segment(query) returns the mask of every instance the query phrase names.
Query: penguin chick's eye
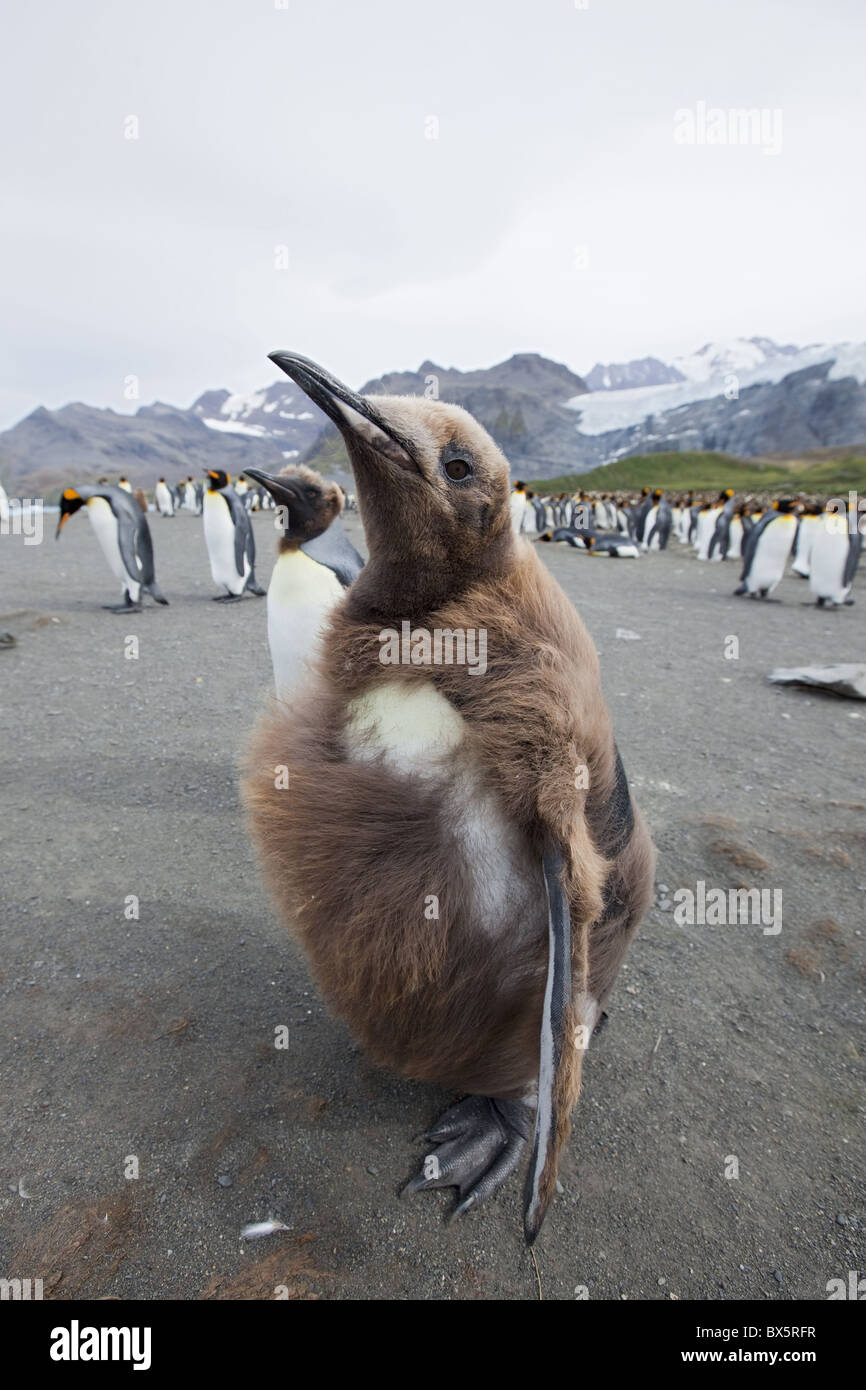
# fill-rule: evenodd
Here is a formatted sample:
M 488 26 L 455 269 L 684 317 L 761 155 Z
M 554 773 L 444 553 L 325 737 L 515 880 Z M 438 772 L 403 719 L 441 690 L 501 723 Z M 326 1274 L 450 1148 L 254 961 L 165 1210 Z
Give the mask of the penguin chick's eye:
M 444 465 L 444 471 L 447 477 L 454 481 L 460 481 L 464 480 L 471 475 L 473 471 L 471 465 L 465 460 L 461 458 L 451 458 Z

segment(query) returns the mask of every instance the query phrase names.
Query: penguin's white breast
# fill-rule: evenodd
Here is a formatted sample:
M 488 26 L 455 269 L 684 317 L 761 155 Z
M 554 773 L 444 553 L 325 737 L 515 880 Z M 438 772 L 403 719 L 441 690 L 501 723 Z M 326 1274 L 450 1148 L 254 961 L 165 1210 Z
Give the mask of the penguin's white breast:
M 124 583 L 136 584 L 134 576 L 128 575 L 121 556 L 118 539 L 118 521 L 107 501 L 100 497 L 92 497 L 86 504 L 90 521 L 107 561 L 114 575 Z
M 411 780 L 440 787 L 445 822 L 453 831 L 474 883 L 478 915 L 492 935 L 506 918 L 513 921 L 523 913 L 522 930 L 533 931 L 547 918 L 539 866 L 533 863 L 522 834 L 507 819 L 493 794 L 484 786 L 477 758 L 473 755 L 470 731 L 458 711 L 430 684 L 407 684 L 396 681 L 378 685 L 350 704 L 344 735 L 348 756 L 355 761 L 381 761 L 392 771 Z M 395 854 L 401 851 L 395 825 Z
M 811 590 L 819 597 L 829 598 L 838 603 L 843 602 L 850 589 L 843 581 L 849 550 L 849 535 L 844 521 L 838 529 L 826 525 L 823 518 L 819 518 L 810 549 L 810 566 L 809 581 Z
M 710 541 L 713 535 L 718 517 L 721 513 L 721 508 L 716 508 L 704 514 L 699 515 L 696 542 L 699 559 L 707 560 Z
M 301 550 L 282 552 L 276 561 L 268 589 L 268 637 L 277 694 L 281 699 L 286 699 L 301 679 L 315 651 L 317 641 L 332 609 L 342 598 L 345 591 L 333 571 L 313 560 Z
M 214 492 L 205 491 L 203 503 L 203 526 L 210 560 L 212 576 L 215 583 L 225 585 L 233 592 L 241 593 L 249 571 L 249 562 L 244 556 L 244 575 L 239 575 L 235 560 L 235 526 L 225 499 Z
M 782 515 L 770 523 L 759 538 L 750 569 L 748 579 L 750 587 L 757 589 L 776 583 L 780 580 L 792 546 L 797 523 L 793 517 Z

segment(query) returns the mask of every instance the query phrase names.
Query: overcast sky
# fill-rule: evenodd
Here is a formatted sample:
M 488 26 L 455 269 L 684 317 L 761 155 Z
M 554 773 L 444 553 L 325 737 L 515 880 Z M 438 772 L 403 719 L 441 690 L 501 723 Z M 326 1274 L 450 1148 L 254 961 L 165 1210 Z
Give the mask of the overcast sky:
M 693 350 L 710 338 L 760 334 L 798 343 L 866 337 L 864 296 L 863 55 L 866 50 L 866 5 L 852 0 L 589 0 L 585 9 L 568 0 L 286 0 L 196 0 L 43 0 L 8 12 L 0 70 L 3 185 L 0 428 L 42 403 L 54 408 L 74 399 L 127 411 L 156 398 L 187 406 L 204 388 L 252 389 L 276 378 L 265 354 L 277 345 L 301 350 L 355 385 L 388 369 L 416 367 L 426 357 L 463 368 L 489 365 L 519 351 L 538 351 L 586 372 L 594 362 Z M 677 143 L 674 114 L 699 105 L 781 112 L 781 147 Z M 140 402 L 123 397 L 128 377 L 139 379 Z

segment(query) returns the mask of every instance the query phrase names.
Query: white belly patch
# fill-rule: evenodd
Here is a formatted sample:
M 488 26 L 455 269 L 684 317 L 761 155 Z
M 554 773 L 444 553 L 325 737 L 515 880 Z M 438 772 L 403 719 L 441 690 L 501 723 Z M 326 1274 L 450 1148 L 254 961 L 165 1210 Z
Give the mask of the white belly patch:
M 124 592 L 128 592 L 133 602 L 137 602 L 140 595 L 140 583 L 133 577 L 128 574 L 121 555 L 118 539 L 119 523 L 107 501 L 100 497 L 93 497 L 87 501 L 87 507 L 89 519 L 113 574 L 121 581 Z
M 233 594 L 243 593 L 250 570 L 249 562 L 245 554 L 243 576 L 238 573 L 235 554 L 235 526 L 225 498 L 207 490 L 204 494 L 203 511 L 204 532 L 210 560 L 212 577 L 216 584 L 225 586 Z
M 540 866 L 533 862 L 520 830 L 508 821 L 494 794 L 484 786 L 467 727 L 459 712 L 431 685 L 388 682 L 353 700 L 345 730 L 346 749 L 353 761 L 380 760 L 391 770 L 412 780 L 441 782 L 448 824 L 452 828 L 474 879 L 478 905 L 493 932 L 498 917 L 520 911 L 531 928 L 540 911 L 547 920 Z
M 277 694 L 280 699 L 287 700 L 308 670 L 308 664 L 316 655 L 318 639 L 334 606 L 342 599 L 345 591 L 334 573 L 298 550 L 281 553 L 276 562 L 268 589 L 268 636 Z

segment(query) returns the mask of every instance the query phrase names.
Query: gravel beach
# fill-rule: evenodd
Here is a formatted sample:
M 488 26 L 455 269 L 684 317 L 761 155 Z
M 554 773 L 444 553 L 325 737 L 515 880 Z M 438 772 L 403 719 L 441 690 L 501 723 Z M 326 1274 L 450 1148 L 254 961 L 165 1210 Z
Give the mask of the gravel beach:
M 50 516 L 42 545 L 0 537 L 0 626 L 18 639 L 0 654 L 4 756 L 0 853 L 4 898 L 0 976 L 3 1040 L 0 1074 L 0 1277 L 43 1278 L 45 1298 L 537 1299 L 539 1282 L 522 1238 L 520 1182 L 514 1177 L 489 1204 L 449 1227 L 452 1192 L 396 1197 L 424 1152 L 419 1136 L 452 1096 L 380 1073 L 325 1010 L 300 955 L 268 905 L 240 817 L 237 756 L 270 681 L 264 599 L 214 605 L 200 517 L 151 518 L 158 581 L 172 606 L 123 617 L 101 610 L 119 596 L 89 524 L 74 517 L 56 545 Z M 732 599 L 740 564 L 700 564 L 674 540 L 669 551 L 629 563 L 544 545 L 538 548 L 593 634 L 624 765 L 659 848 L 658 896 L 618 980 L 606 1029 L 590 1048 L 558 1195 L 535 1250 L 544 1299 L 826 1299 L 828 1281 L 866 1267 L 864 1032 L 866 973 L 866 703 L 766 683 L 773 667 L 866 660 L 866 568 L 857 576 L 855 608 L 826 612 L 807 606 L 808 584 L 786 576 L 773 604 Z M 782 890 L 781 926 L 679 924 L 673 894 L 703 881 L 709 887 Z M 261 584 L 270 576 L 274 534 L 270 516 L 254 516 Z M 242 1242 L 244 1226 L 274 1217 L 289 1229 Z M 356 514 L 346 524 L 359 549 L 364 543 Z

